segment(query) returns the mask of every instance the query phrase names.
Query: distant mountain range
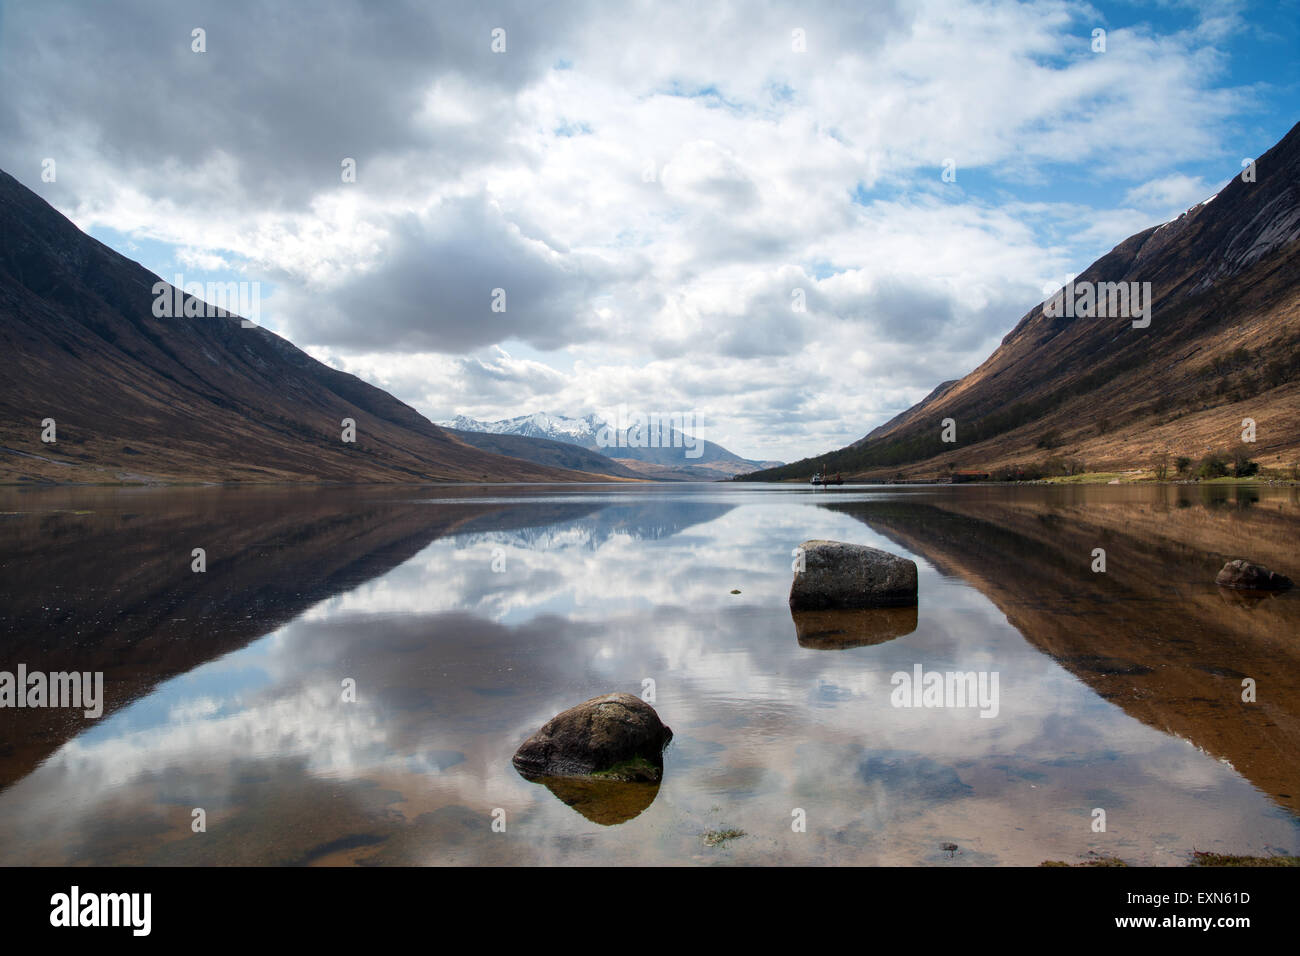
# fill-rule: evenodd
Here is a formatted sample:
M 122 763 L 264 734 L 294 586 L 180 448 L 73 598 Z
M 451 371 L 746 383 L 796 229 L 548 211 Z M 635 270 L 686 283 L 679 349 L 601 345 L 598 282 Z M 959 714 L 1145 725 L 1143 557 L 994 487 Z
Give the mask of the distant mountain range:
M 645 476 L 611 459 L 576 444 L 525 435 L 476 432 L 447 428 L 448 433 L 464 443 L 485 451 L 547 466 L 585 473 L 590 481 L 599 476 L 643 480 Z
M 635 426 L 613 428 L 593 415 L 574 418 L 542 412 L 496 421 L 481 421 L 463 416 L 437 423 L 444 428 L 453 429 L 467 442 L 477 442 L 471 435 L 515 436 L 561 442 L 582 448 L 613 460 L 632 475 L 670 480 L 717 480 L 783 464 L 779 462 L 747 460 L 712 442 L 695 440 L 694 436 L 666 423 L 656 435 L 652 445 Z M 517 448 L 514 453 L 523 454 L 523 448 Z
M 0 171 L 0 348 L 5 366 L 0 388 L 0 482 L 232 481 L 426 482 L 499 480 L 540 481 L 591 480 L 592 474 L 487 452 L 462 441 L 379 388 L 318 362 L 281 337 L 229 315 L 159 318 L 154 313 L 156 275 L 86 235 L 17 180 Z M 354 423 L 354 441 L 345 441 L 344 418 Z
M 597 451 L 596 436 L 603 424 L 593 415 L 574 418 L 540 412 L 497 421 L 482 421 L 459 415 L 453 420 L 437 423 L 442 427 L 465 431 L 493 434 L 509 434 L 562 441 Z
M 1195 462 L 1238 449 L 1264 468 L 1289 475 L 1300 461 L 1300 130 L 1298 126 L 1212 197 L 1172 221 L 1131 236 L 1093 264 L 1064 289 L 1028 312 L 984 363 L 960 380 L 941 383 L 922 401 L 846 447 L 776 469 L 750 474 L 748 480 L 806 479 L 824 463 L 828 470 L 866 479 L 931 479 L 962 471 L 1009 476 L 1067 470 L 1112 471 L 1147 468 L 1166 462 L 1173 478 L 1179 457 Z

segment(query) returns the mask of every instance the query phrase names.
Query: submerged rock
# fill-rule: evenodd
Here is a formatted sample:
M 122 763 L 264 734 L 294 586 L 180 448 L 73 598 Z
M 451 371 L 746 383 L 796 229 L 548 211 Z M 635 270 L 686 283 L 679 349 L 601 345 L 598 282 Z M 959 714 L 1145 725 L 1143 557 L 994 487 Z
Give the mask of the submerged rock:
M 1256 590 L 1283 590 L 1292 586 L 1292 581 L 1285 576 L 1261 566 L 1237 558 L 1227 563 L 1219 573 L 1215 583 L 1221 587 Z
M 638 783 L 611 781 L 598 776 L 586 777 L 545 777 L 534 781 L 544 786 L 561 801 L 589 820 L 603 826 L 614 826 L 636 817 L 652 804 L 659 791 L 660 783 Z
M 803 570 L 796 570 L 789 597 L 791 610 L 818 610 L 840 608 L 866 608 L 916 605 L 917 601 L 917 569 L 914 562 L 885 551 L 865 546 L 822 540 L 808 540 L 800 546 L 803 552 Z
M 859 609 L 804 611 L 791 611 L 798 643 L 803 648 L 825 650 L 838 650 L 884 643 L 914 632 L 919 624 L 916 606 Z
M 1235 607 L 1243 607 L 1249 609 L 1253 609 L 1266 601 L 1275 600 L 1283 592 L 1277 591 L 1264 591 L 1248 589 L 1237 589 L 1220 586 L 1217 590 L 1219 597 L 1224 604 Z
M 654 709 L 639 698 L 627 693 L 613 693 L 594 698 L 560 713 L 524 742 L 513 757 L 513 764 L 522 775 L 531 779 L 543 777 L 593 777 L 607 781 L 658 782 L 662 774 L 662 751 L 672 737 L 672 731 L 662 723 Z

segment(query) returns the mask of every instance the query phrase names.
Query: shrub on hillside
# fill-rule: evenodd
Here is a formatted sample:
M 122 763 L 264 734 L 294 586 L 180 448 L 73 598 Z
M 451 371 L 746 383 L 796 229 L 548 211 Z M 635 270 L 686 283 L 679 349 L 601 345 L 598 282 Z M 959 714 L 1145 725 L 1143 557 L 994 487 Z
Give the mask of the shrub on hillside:
M 1217 453 L 1211 453 L 1202 458 L 1196 471 L 1196 476 L 1203 479 L 1222 477 L 1228 475 L 1228 461 L 1224 455 Z
M 1233 474 L 1237 477 L 1250 477 L 1259 473 L 1259 464 L 1250 459 L 1248 449 L 1243 445 L 1239 445 L 1232 451 Z
M 1053 449 L 1058 447 L 1063 444 L 1059 429 L 1053 428 L 1044 432 L 1037 441 L 1037 447 L 1047 449 Z

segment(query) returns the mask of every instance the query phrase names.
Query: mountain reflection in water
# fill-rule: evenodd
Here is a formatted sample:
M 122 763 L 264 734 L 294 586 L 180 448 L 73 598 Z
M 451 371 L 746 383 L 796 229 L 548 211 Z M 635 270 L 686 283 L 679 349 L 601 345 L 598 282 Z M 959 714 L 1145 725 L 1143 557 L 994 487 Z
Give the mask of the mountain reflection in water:
M 434 864 L 810 862 L 925 865 L 1028 864 L 1105 852 L 1136 863 L 1182 864 L 1191 848 L 1247 853 L 1300 850 L 1300 601 L 1295 592 L 1243 603 L 1212 584 L 1222 562 L 1241 556 L 1294 576 L 1300 508 L 1295 488 L 1113 487 L 794 488 L 786 486 L 634 485 L 391 489 L 22 490 L 0 492 L 1 669 L 104 671 L 107 706 L 98 722 L 62 710 L 0 710 L 0 862 L 120 864 Z M 557 712 L 604 691 L 640 693 L 653 680 L 656 708 L 675 733 L 658 791 L 534 785 L 516 775 L 509 758 L 521 741 Z M 792 547 L 812 537 L 854 541 L 907 554 L 920 565 L 920 605 L 901 618 L 793 619 L 787 605 Z M 974 710 L 892 708 L 889 676 L 920 664 L 933 671 L 998 671 L 1002 706 L 991 721 Z M 746 834 L 709 847 L 703 834 L 731 828 Z M 1108 833 L 1091 832 L 1094 807 L 1107 809 Z M 190 571 L 192 548 L 206 550 L 207 572 Z M 1255 679 L 1259 701 L 1242 703 L 1241 681 Z M 1107 572 L 1090 571 L 1095 547 L 1106 549 Z M 193 809 L 206 811 L 207 832 L 191 831 Z M 806 811 L 807 833 L 791 830 L 794 809 Z M 356 702 L 343 701 L 344 679 L 355 680 Z M 492 830 L 493 810 L 504 811 L 505 833 Z

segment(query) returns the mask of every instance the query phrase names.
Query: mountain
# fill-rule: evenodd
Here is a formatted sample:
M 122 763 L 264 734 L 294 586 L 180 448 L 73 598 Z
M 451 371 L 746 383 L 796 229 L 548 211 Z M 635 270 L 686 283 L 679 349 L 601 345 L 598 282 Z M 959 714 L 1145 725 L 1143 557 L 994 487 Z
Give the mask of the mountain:
M 591 480 L 589 475 L 488 453 L 463 442 L 384 391 L 317 361 L 280 337 L 223 312 L 210 317 L 156 318 L 154 312 L 156 275 L 86 235 L 17 180 L 0 171 L 0 347 L 5 357 L 4 381 L 0 388 L 0 481 L 114 482 L 127 480 L 419 482 L 458 480 Z M 344 442 L 343 419 L 355 421 L 355 442 Z M 42 441 L 43 423 L 54 421 L 53 443 Z
M 782 463 L 744 459 L 713 442 L 701 441 L 697 444 L 693 436 L 674 427 L 665 426 L 656 447 L 643 447 L 645 442 L 633 443 L 638 439 L 633 425 L 617 431 L 593 415 L 574 418 L 542 412 L 512 418 L 487 422 L 461 416 L 438 425 L 462 432 L 475 432 L 497 435 L 516 435 L 564 442 L 590 450 L 614 460 L 637 475 L 669 480 L 720 480 Z M 687 450 L 700 453 L 692 457 L 687 456 Z
M 640 479 L 644 476 L 603 455 L 571 443 L 517 434 L 481 432 L 448 428 L 449 432 L 458 440 L 485 451 L 552 467 L 587 473 L 589 477 Z
M 926 396 L 921 402 L 899 414 L 885 423 L 875 428 L 865 436 L 852 443 L 849 447 L 857 447 L 866 443 L 875 438 L 888 433 L 911 419 L 917 409 L 927 407 L 950 389 L 957 384 L 959 380 L 950 380 L 939 385 Z
M 463 431 L 493 434 L 506 434 L 560 441 L 579 445 L 590 450 L 598 450 L 596 437 L 603 424 L 592 415 L 572 418 L 539 412 L 533 414 L 492 422 L 479 421 L 465 416 L 458 416 L 450 421 L 437 423 L 442 427 Z
M 1300 165 L 1300 123 L 1256 162 L 1254 182 L 1237 175 L 1217 194 L 1172 221 L 1131 236 L 1095 262 L 1066 289 L 1029 310 L 984 363 L 962 379 L 939 386 L 921 402 L 845 448 L 780 468 L 746 476 L 750 480 L 806 479 L 822 461 L 831 470 L 865 478 L 936 478 L 961 469 L 1012 476 L 1032 471 L 1113 471 L 1148 468 L 1183 456 L 1196 462 L 1241 446 L 1246 418 L 1255 422 L 1255 441 L 1238 450 L 1274 473 L 1293 475 L 1300 459 Z M 1144 308 L 1103 317 L 1070 316 L 1065 304 L 1083 305 L 1089 290 L 1120 306 L 1114 282 L 1135 283 Z M 955 443 L 943 442 L 943 420 L 955 422 Z

